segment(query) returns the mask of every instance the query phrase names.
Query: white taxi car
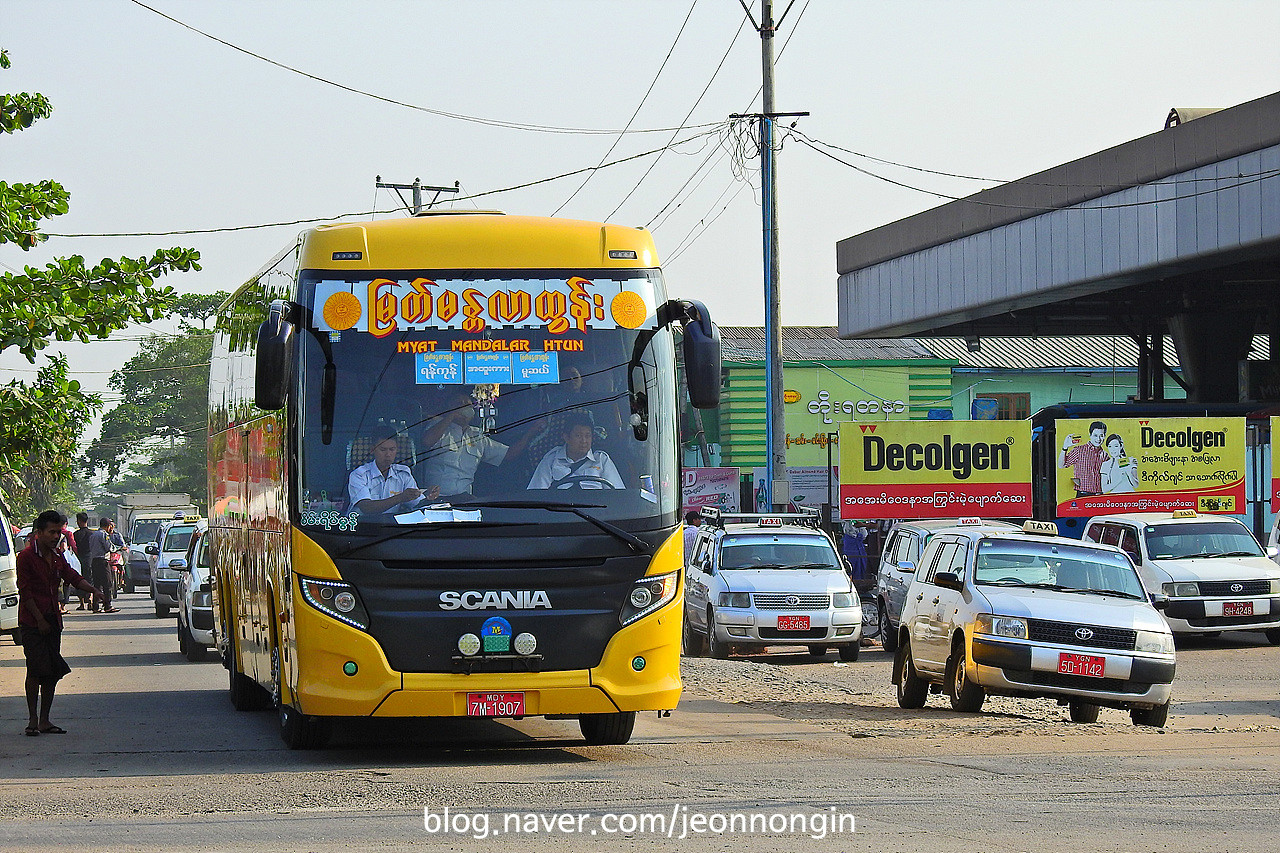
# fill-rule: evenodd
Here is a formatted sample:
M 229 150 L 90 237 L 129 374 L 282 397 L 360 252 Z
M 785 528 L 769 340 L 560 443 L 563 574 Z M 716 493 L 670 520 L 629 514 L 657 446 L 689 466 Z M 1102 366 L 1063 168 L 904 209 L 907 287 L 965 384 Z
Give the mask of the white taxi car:
M 834 645 L 842 661 L 857 661 L 863 625 L 859 596 L 831 538 L 819 528 L 817 515 L 722 515 L 715 509 L 706 507 L 694 546 L 686 557 L 683 646 L 686 654 L 700 654 L 704 646 L 712 657 L 726 658 L 735 647 L 806 646 L 811 655 L 822 656 Z
M 934 532 L 910 585 L 900 627 L 893 676 L 901 708 L 922 708 L 930 691 L 947 692 L 954 710 L 978 712 L 988 694 L 1057 699 L 1077 722 L 1095 722 L 1101 706 L 1128 709 L 1134 724 L 1160 726 L 1166 723 L 1175 668 L 1174 637 L 1156 608 L 1167 601 L 1161 594 L 1154 607 L 1130 559 L 1117 548 L 1057 536 L 1056 524 L 1032 521 L 1021 531 L 997 531 L 960 527 Z
M 1117 546 L 1131 557 L 1148 588 L 1164 592 L 1170 599 L 1164 615 L 1175 633 L 1215 635 L 1224 630 L 1263 631 L 1271 644 L 1280 644 L 1280 566 L 1267 557 L 1247 526 L 1232 517 L 1198 514 L 1192 510 L 1181 510 L 1170 513 L 1132 513 L 1101 516 L 1091 519 L 1083 535 L 1088 540 Z

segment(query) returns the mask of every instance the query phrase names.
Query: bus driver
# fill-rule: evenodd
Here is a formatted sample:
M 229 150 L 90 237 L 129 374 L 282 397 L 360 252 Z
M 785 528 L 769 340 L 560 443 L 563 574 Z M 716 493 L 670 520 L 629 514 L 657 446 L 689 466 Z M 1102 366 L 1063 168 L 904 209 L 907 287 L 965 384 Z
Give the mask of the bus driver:
M 586 489 L 625 488 L 616 466 L 604 450 L 591 450 L 594 432 L 591 419 L 584 413 L 575 412 L 568 415 L 563 435 L 564 443 L 548 452 L 542 459 L 529 482 L 528 489 L 550 489 L 571 483 Z

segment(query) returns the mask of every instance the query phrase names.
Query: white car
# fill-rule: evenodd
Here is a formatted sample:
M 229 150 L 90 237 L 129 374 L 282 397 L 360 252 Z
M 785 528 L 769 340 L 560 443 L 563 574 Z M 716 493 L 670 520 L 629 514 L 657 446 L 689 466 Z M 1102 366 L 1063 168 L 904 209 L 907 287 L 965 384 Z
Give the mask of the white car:
M 703 509 L 704 523 L 686 560 L 683 645 L 687 654 L 699 654 L 705 645 L 711 657 L 726 658 L 735 647 L 804 646 L 813 656 L 824 656 L 831 645 L 837 647 L 841 661 L 856 661 L 860 651 L 862 616 L 859 596 L 830 537 L 817 527 L 817 516 L 777 515 L 730 515 L 741 523 L 726 523 L 715 509 Z
M 8 520 L 0 512 L 0 634 L 8 634 L 16 644 L 21 642 L 18 625 L 19 599 L 17 584 L 16 558 L 17 554 L 16 546 L 10 534 L 10 526 Z
M 207 651 L 214 645 L 210 574 L 209 549 L 206 522 L 202 520 L 198 524 L 187 551 L 186 566 L 181 569 L 178 587 L 177 634 L 180 652 L 190 661 L 195 662 L 205 659 Z
M 1246 525 L 1228 516 L 1202 515 L 1187 509 L 1171 513 L 1133 513 L 1102 516 L 1091 519 L 1083 535 L 1088 540 L 1117 546 L 1131 557 L 1148 588 L 1168 595 L 1170 600 L 1164 614 L 1175 634 L 1215 635 L 1224 630 L 1263 631 L 1271 644 L 1280 644 L 1280 566 L 1267 557 Z
M 197 518 L 181 518 L 168 522 L 161 526 L 155 542 L 146 546 L 145 550 L 151 562 L 151 590 L 157 619 L 169 616 L 172 609 L 178 605 L 178 584 L 186 564 L 186 555 L 192 536 L 196 529 Z
M 1101 706 L 1127 709 L 1136 725 L 1163 726 L 1166 722 L 1176 661 L 1172 634 L 1154 605 L 1128 557 L 1116 548 L 1057 536 L 1053 523 L 1027 522 L 1023 531 L 999 532 L 960 527 L 934 532 L 912 580 L 902 618 L 893 675 L 901 708 L 922 708 L 931 690 L 947 690 L 953 710 L 978 712 L 989 694 L 1055 699 L 1068 707 L 1073 722 L 1095 722 Z

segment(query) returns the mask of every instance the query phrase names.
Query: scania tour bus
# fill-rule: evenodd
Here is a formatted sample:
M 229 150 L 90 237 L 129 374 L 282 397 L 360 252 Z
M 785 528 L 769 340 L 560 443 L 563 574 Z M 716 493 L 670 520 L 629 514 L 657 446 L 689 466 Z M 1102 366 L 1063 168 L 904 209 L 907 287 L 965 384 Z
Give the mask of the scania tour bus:
M 670 711 L 678 701 L 682 577 L 674 323 L 680 326 L 689 398 L 697 408 L 717 405 L 720 380 L 718 332 L 702 304 L 667 299 L 653 243 L 644 229 L 487 212 L 431 213 L 403 219 L 341 224 L 310 229 L 221 306 L 211 367 L 209 440 L 210 528 L 216 639 L 237 709 L 276 708 L 283 738 L 292 749 L 323 746 L 333 717 L 576 717 L 589 743 L 626 743 L 639 710 Z

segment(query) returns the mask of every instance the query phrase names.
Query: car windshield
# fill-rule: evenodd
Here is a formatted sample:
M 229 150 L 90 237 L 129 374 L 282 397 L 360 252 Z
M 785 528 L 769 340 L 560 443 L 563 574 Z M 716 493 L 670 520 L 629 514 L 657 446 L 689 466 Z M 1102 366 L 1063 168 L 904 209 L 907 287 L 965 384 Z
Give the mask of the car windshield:
M 646 522 L 678 513 L 673 348 L 669 330 L 656 330 L 655 307 L 663 288 L 655 270 L 549 272 L 477 274 L 445 271 L 396 272 L 385 278 L 363 274 L 303 272 L 304 302 L 315 306 L 301 337 L 301 397 L 296 491 L 300 524 L 384 535 L 378 528 L 469 523 L 554 524 L 571 520 L 564 514 L 549 517 L 532 504 L 590 504 L 593 518 Z M 633 427 L 631 388 L 649 415 L 643 430 Z M 391 497 L 418 494 L 397 504 Z M 628 370 L 638 347 L 640 362 Z
M 722 540 L 720 566 L 722 570 L 731 570 L 768 568 L 773 569 L 837 569 L 841 564 L 833 546 L 824 537 L 780 534 L 772 536 L 755 535 L 727 537 Z
M 154 542 L 163 523 L 163 519 L 147 519 L 135 521 L 133 528 L 130 541 L 138 543 Z
M 166 535 L 163 546 L 161 550 L 165 552 L 171 552 L 178 551 L 185 552 L 189 546 L 191 537 L 195 529 L 194 527 L 174 527 L 169 530 Z
M 1176 559 L 1194 557 L 1264 556 L 1257 542 L 1247 527 L 1234 519 L 1208 522 L 1148 525 L 1143 532 L 1150 559 Z
M 975 583 L 980 585 L 1045 588 L 1074 592 L 1090 592 L 1145 599 L 1146 595 L 1130 559 L 1121 553 L 1062 543 L 985 539 L 979 545 L 975 566 Z

